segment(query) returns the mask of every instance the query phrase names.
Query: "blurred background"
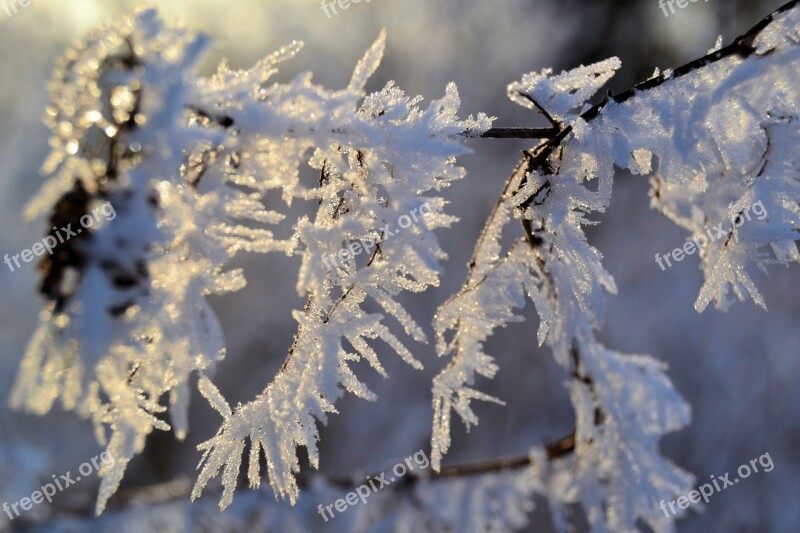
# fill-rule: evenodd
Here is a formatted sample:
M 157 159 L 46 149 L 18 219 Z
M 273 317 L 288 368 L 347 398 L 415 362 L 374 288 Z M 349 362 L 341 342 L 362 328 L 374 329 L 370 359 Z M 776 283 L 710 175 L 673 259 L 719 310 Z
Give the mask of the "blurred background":
M 481 111 L 498 117 L 496 126 L 544 126 L 539 117 L 507 101 L 505 86 L 527 72 L 552 67 L 558 71 L 617 55 L 624 66 L 609 86 L 616 93 L 650 76 L 654 69 L 677 66 L 705 54 L 720 34 L 726 43 L 783 3 L 779 0 L 715 0 L 693 3 L 666 18 L 655 0 L 419 0 L 362 2 L 327 18 L 317 0 L 172 0 L 158 5 L 163 17 L 214 36 L 216 44 L 206 62 L 209 70 L 226 56 L 234 67 L 243 67 L 294 39 L 307 43 L 300 56 L 282 66 L 279 81 L 311 69 L 317 81 L 333 88 L 345 86 L 356 62 L 385 26 L 389 37 L 385 60 L 368 87 L 376 90 L 392 79 L 408 93 L 438 99 L 448 81 L 456 81 L 462 96 L 462 116 Z M 772 268 L 768 276 L 756 275 L 770 312 L 759 311 L 751 302 L 737 304 L 726 314 L 711 309 L 699 316 L 692 307 L 703 280 L 695 256 L 662 273 L 652 258 L 684 242 L 684 233 L 649 207 L 647 179 L 618 175 L 611 208 L 589 232 L 590 241 L 600 249 L 620 291 L 611 298 L 603 341 L 620 352 L 650 353 L 669 364 L 671 379 L 693 408 L 693 425 L 663 440 L 664 453 L 701 480 L 730 471 L 764 453 L 770 453 L 776 467 L 714 496 L 702 515 L 694 512 L 678 523 L 678 531 L 800 531 L 800 455 L 797 451 L 800 438 L 800 332 L 799 269 Z M 41 120 L 47 100 L 46 86 L 54 60 L 87 31 L 140 5 L 136 0 L 37 0 L 11 17 L 0 9 L 0 242 L 0 254 L 15 253 L 42 238 L 45 221 L 26 222 L 21 218 L 22 207 L 43 182 L 38 168 L 47 152 L 48 133 Z M 537 319 L 529 307 L 526 321 L 499 332 L 487 346 L 501 367 L 497 377 L 479 388 L 506 401 L 508 406 L 478 405 L 481 423 L 468 434 L 454 421 L 455 444 L 446 461 L 456 463 L 524 453 L 533 445 L 554 441 L 572 429 L 572 411 L 563 386 L 565 377 L 546 350 L 536 348 Z M 429 450 L 431 419 L 431 379 L 447 361 L 438 361 L 432 346 L 417 345 L 416 355 L 427 368 L 419 373 L 392 357 L 383 359 L 391 380 L 361 373 L 381 399 L 375 404 L 347 396 L 322 433 L 322 471 L 334 473 L 380 469 L 420 449 Z M 229 354 L 214 380 L 231 403 L 246 402 L 266 386 L 283 360 L 296 328 L 289 311 L 304 304 L 294 292 L 296 260 L 277 256 L 237 258 L 249 280 L 249 289 L 213 301 L 225 329 Z M 56 411 L 43 418 L 15 414 L 0 402 L 0 501 L 15 501 L 33 491 L 53 473 L 67 472 L 100 452 L 88 423 Z M 525 142 L 475 139 L 469 142 L 475 153 L 461 160 L 469 176 L 445 192 L 462 223 L 439 235 L 450 257 L 442 287 L 404 301 L 427 331 L 437 305 L 461 287 L 475 240 Z M 153 435 L 145 452 L 130 465 L 123 489 L 193 476 L 199 455 L 194 446 L 213 435 L 221 421 L 199 396 L 194 399 L 189 438 L 181 443 L 161 431 Z M 0 400 L 6 398 L 40 309 L 34 266 L 14 273 L 0 267 Z M 65 509 L 94 499 L 97 480 L 87 480 L 67 491 Z M 13 526 L 21 530 L 49 517 L 41 505 Z M 531 518 L 534 529 L 548 531 L 548 510 L 542 505 Z M 310 511 L 285 505 L 287 514 Z

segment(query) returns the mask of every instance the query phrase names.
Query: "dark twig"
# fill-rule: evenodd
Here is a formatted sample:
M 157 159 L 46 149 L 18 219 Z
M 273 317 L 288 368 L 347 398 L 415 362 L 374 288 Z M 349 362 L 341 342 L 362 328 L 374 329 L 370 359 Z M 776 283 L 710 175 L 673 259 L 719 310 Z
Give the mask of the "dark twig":
M 492 459 L 486 461 L 445 467 L 440 472 L 430 473 L 424 471 L 408 473 L 403 479 L 403 487 L 424 480 L 445 480 L 478 475 L 495 474 L 527 467 L 533 464 L 531 457 L 527 454 L 513 457 Z M 192 482 L 185 478 L 179 478 L 165 483 L 121 490 L 109 501 L 109 510 L 119 510 L 127 508 L 132 504 L 143 504 L 158 505 L 188 498 L 192 488 Z M 304 488 L 309 487 L 314 479 L 322 479 L 329 485 L 345 489 L 355 488 L 365 477 L 361 475 L 343 476 L 327 475 L 323 473 L 311 473 L 298 476 L 298 484 Z M 575 434 L 574 429 L 570 434 L 544 447 L 547 459 L 552 460 L 570 455 L 575 449 Z M 58 509 L 63 515 L 80 516 L 92 516 L 92 502 L 87 501 L 79 506 Z M 395 484 L 400 487 L 401 483 Z
M 528 94 L 522 93 L 518 91 L 515 91 L 517 95 L 530 101 L 535 108 L 550 122 L 553 127 L 557 130 L 561 129 L 562 124 L 557 120 L 542 106 L 533 98 Z
M 511 139 L 550 139 L 559 133 L 559 128 L 555 127 L 543 128 L 529 128 L 507 127 L 497 127 L 488 130 L 478 137 L 482 138 Z
M 667 82 L 699 70 L 728 57 L 735 56 L 746 58 L 757 52 L 754 43 L 759 34 L 780 14 L 796 7 L 800 0 L 793 0 L 779 8 L 759 22 L 747 32 L 737 38 L 729 45 L 717 51 L 690 62 L 671 71 L 667 71 L 660 75 L 640 83 L 629 89 L 616 95 L 609 95 L 581 115 L 582 120 L 589 122 L 599 117 L 606 106 L 613 102 L 621 104 L 642 93 L 657 87 Z M 555 135 L 542 147 L 530 161 L 529 170 L 541 170 L 547 162 L 549 157 L 572 132 L 572 127 L 568 125 Z M 525 185 L 524 181 L 521 186 Z
M 475 475 L 497 473 L 502 471 L 526 467 L 532 465 L 532 461 L 529 455 L 515 456 L 517 457 L 495 459 L 483 462 L 467 464 L 444 468 L 440 471 L 428 476 L 430 479 L 453 478 Z M 549 460 L 561 458 L 571 454 L 575 449 L 575 434 L 574 430 L 571 434 L 553 443 L 546 446 L 546 455 Z

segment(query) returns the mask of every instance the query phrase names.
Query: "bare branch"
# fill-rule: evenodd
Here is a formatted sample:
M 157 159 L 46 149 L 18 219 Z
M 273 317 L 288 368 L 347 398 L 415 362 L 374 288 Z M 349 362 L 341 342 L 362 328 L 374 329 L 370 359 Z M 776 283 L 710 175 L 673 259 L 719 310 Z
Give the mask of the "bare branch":
M 478 137 L 482 138 L 511 139 L 551 139 L 559 132 L 559 128 L 555 127 L 545 128 L 531 128 L 509 127 L 496 127 L 488 130 Z
M 397 483 L 397 487 L 416 483 L 422 480 L 446 480 L 477 475 L 495 474 L 510 470 L 525 468 L 533 464 L 530 456 L 526 455 L 492 459 L 481 462 L 461 464 L 443 468 L 440 472 L 410 472 L 403 478 L 404 484 Z M 178 478 L 169 482 L 121 490 L 113 497 L 108 506 L 110 510 L 127 508 L 133 504 L 157 505 L 187 499 L 192 489 L 192 482 L 185 478 Z M 309 487 L 314 479 L 322 479 L 329 485 L 344 488 L 354 488 L 365 478 L 361 473 L 345 476 L 327 475 L 323 473 L 314 473 L 298 476 L 298 484 L 302 487 Z M 545 447 L 547 459 L 553 460 L 567 456 L 575 451 L 575 434 L 574 429 L 570 434 L 550 444 Z M 92 502 L 88 501 L 83 505 L 58 509 L 62 515 L 93 517 Z

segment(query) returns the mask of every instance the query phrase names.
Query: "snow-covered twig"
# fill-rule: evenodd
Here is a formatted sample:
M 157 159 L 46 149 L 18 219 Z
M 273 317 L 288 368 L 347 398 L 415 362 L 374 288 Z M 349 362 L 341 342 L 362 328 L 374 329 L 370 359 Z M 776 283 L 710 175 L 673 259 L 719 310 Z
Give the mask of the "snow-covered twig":
M 585 215 L 606 210 L 615 166 L 648 175 L 655 167 L 660 188 L 652 203 L 683 226 L 695 231 L 724 217 L 740 215 L 743 207 L 757 201 L 773 207 L 766 222 L 737 230 L 737 240 L 727 239 L 702 251 L 706 281 L 695 306 L 701 311 L 712 298 L 725 309 L 729 286 L 741 300 L 750 293 L 760 305 L 764 303 L 743 267 L 753 260 L 762 269 L 769 260 L 759 249 L 769 245 L 780 263 L 800 260 L 794 241 L 800 237 L 796 151 L 791 148 L 798 134 L 798 38 L 800 23 L 797 2 L 790 2 L 725 48 L 716 47 L 703 58 L 664 73 L 593 106 L 584 104 L 621 66 L 616 58 L 554 76 L 551 70 L 529 74 L 509 87 L 509 98 L 544 115 L 560 131 L 527 153 L 512 175 L 482 232 L 463 289 L 439 308 L 436 318 L 437 352 L 452 359 L 434 382 L 433 464 L 436 469 L 450 445 L 450 416 L 454 409 L 468 427 L 479 422 L 470 405 L 473 399 L 502 402 L 474 388 L 478 376 L 492 378 L 500 369 L 494 358 L 482 351 L 485 340 L 499 327 L 522 319 L 514 314 L 530 297 L 541 318 L 538 342 L 548 344 L 572 378 L 568 386 L 576 412 L 576 453 L 573 460 L 553 462 L 554 476 L 562 468 L 570 483 L 539 486 L 553 506 L 557 523 L 563 523 L 563 504 L 581 502 L 595 530 L 634 531 L 638 519 L 658 531 L 671 529 L 654 504 L 681 491 L 692 479 L 658 454 L 658 438 L 689 423 L 689 409 L 670 384 L 663 365 L 648 356 L 629 356 L 610 351 L 597 341 L 595 331 L 603 326 L 603 291 L 617 292 L 612 278 L 602 267 L 600 253 L 586 242 L 581 226 L 592 222 Z M 499 237 L 513 215 L 522 219 L 523 237 L 504 252 Z M 593 190 L 583 183 L 596 180 Z

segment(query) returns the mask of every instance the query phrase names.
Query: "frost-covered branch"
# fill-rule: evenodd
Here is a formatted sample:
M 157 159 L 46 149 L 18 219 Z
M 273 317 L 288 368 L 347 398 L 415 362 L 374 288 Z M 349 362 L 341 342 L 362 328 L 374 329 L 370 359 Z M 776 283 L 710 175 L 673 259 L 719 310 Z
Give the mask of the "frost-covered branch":
M 305 446 L 313 466 L 318 466 L 316 419 L 324 422 L 344 389 L 369 400 L 376 397 L 350 372 L 349 364 L 364 357 L 379 374 L 387 377 L 372 344 L 381 340 L 415 368 L 422 368 L 403 343 L 383 322 L 384 313 L 365 314 L 362 306 L 369 298 L 397 320 L 415 341 L 426 342 L 423 331 L 394 298 L 403 291 L 418 292 L 438 283 L 439 261 L 445 258 L 432 232 L 437 228 L 449 226 L 453 219 L 443 213 L 444 199 L 424 194 L 437 190 L 462 177 L 464 171 L 453 165 L 453 158 L 467 151 L 457 141 L 462 131 L 483 132 L 490 125 L 487 117 L 459 122 L 455 116 L 459 100 L 452 84 L 444 98 L 423 111 L 391 84 L 384 91 L 367 96 L 359 106 L 365 81 L 377 67 L 383 50 L 383 36 L 359 64 L 347 91 L 332 94 L 337 108 L 327 110 L 314 100 L 319 97 L 306 89 L 308 101 L 303 101 L 309 117 L 322 117 L 323 123 L 305 124 L 296 116 L 290 124 L 281 114 L 284 105 L 297 104 L 294 94 L 283 104 L 287 88 L 257 95 L 259 117 L 254 117 L 254 110 L 216 99 L 229 97 L 230 85 L 251 86 L 254 80 L 215 79 L 202 108 L 222 108 L 236 124 L 264 135 L 258 128 L 282 126 L 295 137 L 308 136 L 307 144 L 292 148 L 298 155 L 315 148 L 310 164 L 321 171 L 319 190 L 297 190 L 293 195 L 320 203 L 315 221 L 299 220 L 295 235 L 303 261 L 297 285 L 298 293 L 309 296 L 306 311 L 294 315 L 300 325 L 289 357 L 271 384 L 257 398 L 234 412 L 222 405 L 224 423 L 219 433 L 201 447 L 207 452 L 194 494 L 196 498 L 209 479 L 225 465 L 223 507 L 231 502 L 246 438 L 251 440 L 253 450 L 248 469 L 252 487 L 260 483 L 258 456 L 262 448 L 268 460 L 270 481 L 277 494 L 294 500 L 299 492 L 294 478 L 300 467 L 295 448 Z M 365 235 L 373 248 L 365 262 L 359 262 L 352 254 L 330 271 L 322 267 L 346 245 Z M 381 228 L 406 218 L 415 222 L 389 240 Z M 264 188 L 279 188 L 286 197 L 298 183 L 266 180 Z M 200 391 L 209 391 L 212 385 L 206 384 Z M 245 180 L 247 170 L 238 169 Z M 222 87 L 215 94 L 214 83 Z
M 701 311 L 712 298 L 724 309 L 729 287 L 741 299 L 749 294 L 764 304 L 743 268 L 754 260 L 760 268 L 771 261 L 760 249 L 771 246 L 777 262 L 797 261 L 798 163 L 793 148 L 798 130 L 798 37 L 800 18 L 795 2 L 789 3 L 725 49 L 718 45 L 705 57 L 673 71 L 668 71 L 592 107 L 584 104 L 621 66 L 616 58 L 555 76 L 549 71 L 528 74 L 508 88 L 511 99 L 542 114 L 561 131 L 526 154 L 509 181 L 483 231 L 463 289 L 440 308 L 436 318 L 437 352 L 452 359 L 434 382 L 433 464 L 437 469 L 450 444 L 450 412 L 455 410 L 467 426 L 479 422 L 470 405 L 473 399 L 498 401 L 475 388 L 477 377 L 491 378 L 500 370 L 493 357 L 483 352 L 483 344 L 496 328 L 522 319 L 513 313 L 530 297 L 540 316 L 539 344 L 547 344 L 572 378 L 568 386 L 576 412 L 575 457 L 553 463 L 553 476 L 569 476 L 570 482 L 541 487 L 554 508 L 557 523 L 563 524 L 563 504 L 581 502 L 595 530 L 634 531 L 638 519 L 659 531 L 671 528 L 655 504 L 685 489 L 692 478 L 663 459 L 658 452 L 659 436 L 688 424 L 689 409 L 670 384 L 663 365 L 646 356 L 629 356 L 610 351 L 598 342 L 594 332 L 602 327 L 604 291 L 616 292 L 613 280 L 602 266 L 600 253 L 586 242 L 581 226 L 590 223 L 587 214 L 606 210 L 615 166 L 639 174 L 657 173 L 653 204 L 692 232 L 739 215 L 756 201 L 772 207 L 768 216 L 707 247 L 701 255 L 707 279 L 695 306 Z M 513 215 L 522 219 L 523 237 L 504 252 L 499 237 Z M 583 183 L 597 180 L 591 189 Z
M 298 53 L 302 44 L 294 42 L 245 71 L 230 70 L 224 63 L 211 78 L 198 77 L 193 68 L 205 47 L 206 38 L 163 27 L 151 9 L 103 30 L 66 55 L 53 82 L 49 112 L 53 151 L 43 169 L 52 177 L 28 208 L 30 216 L 52 209 L 53 224 L 74 222 L 102 199 L 115 205 L 119 217 L 64 247 L 46 267 L 43 291 L 49 305 L 23 362 L 12 400 L 13 405 L 42 415 L 60 398 L 64 406 L 94 420 L 98 438 L 118 461 L 102 473 L 98 513 L 118 487 L 129 461 L 144 448 L 145 439 L 155 429 L 174 429 L 179 439 L 186 435 L 190 377 L 199 372 L 199 390 L 224 417 L 219 433 L 202 446 L 206 452 L 195 495 L 225 466 L 223 506 L 231 502 L 246 438 L 252 442 L 248 471 L 251 485 L 258 486 L 261 451 L 266 456 L 270 482 L 278 495 L 297 498 L 298 446 L 304 446 L 316 467 L 317 421 L 324 421 L 345 389 L 369 400 L 375 397 L 349 369 L 362 357 L 386 377 L 375 348 L 383 342 L 415 368 L 422 368 L 404 342 L 384 323 L 388 316 L 396 318 L 412 341 L 425 342 L 425 334 L 395 298 L 402 292 L 419 292 L 437 284 L 444 255 L 433 232 L 456 220 L 444 212 L 445 200 L 437 193 L 466 174 L 454 160 L 469 151 L 462 142 L 489 129 L 492 120 L 484 115 L 463 120 L 456 117 L 460 101 L 454 84 L 448 86 L 443 97 L 424 108 L 390 82 L 383 90 L 366 95 L 364 86 L 383 56 L 385 32 L 368 51 L 344 89 L 332 90 L 313 83 L 309 72 L 283 84 L 268 84 L 278 64 Z M 224 355 L 224 340 L 205 295 L 238 290 L 246 285 L 241 270 L 225 271 L 226 263 L 238 252 L 266 253 L 276 251 L 302 258 L 296 289 L 309 303 L 294 315 L 299 327 L 287 361 L 258 399 L 232 410 L 206 375 Z M 285 207 L 298 200 L 317 204 L 316 218 L 291 220 L 267 196 L 277 194 Z M 300 181 L 301 165 L 320 170 L 320 183 L 310 187 Z M 295 233 L 287 240 L 276 239 L 270 227 L 286 222 L 291 223 Z M 338 253 L 358 242 L 371 250 L 363 257 Z M 171 425 L 161 418 L 163 395 L 168 394 Z M 388 226 L 399 224 L 401 230 L 389 238 Z M 375 302 L 380 311 L 364 311 Z

